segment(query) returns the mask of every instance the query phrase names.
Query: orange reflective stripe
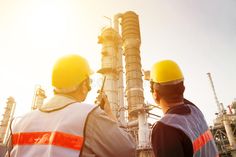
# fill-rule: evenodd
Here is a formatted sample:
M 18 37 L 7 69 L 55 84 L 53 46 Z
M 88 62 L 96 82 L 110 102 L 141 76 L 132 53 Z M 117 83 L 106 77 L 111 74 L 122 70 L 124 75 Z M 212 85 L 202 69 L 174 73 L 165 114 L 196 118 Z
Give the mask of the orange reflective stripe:
M 196 139 L 193 141 L 193 145 L 194 153 L 195 153 L 208 142 L 213 139 L 213 137 L 210 131 L 211 130 L 207 130 L 206 132 L 201 135 Z
M 37 144 L 44 145 L 52 145 L 59 146 L 67 148 L 76 150 L 80 150 L 82 146 L 83 142 L 83 137 L 65 133 L 61 132 L 28 132 L 26 133 L 16 133 L 12 135 L 12 142 L 13 146 L 16 145 L 33 145 Z

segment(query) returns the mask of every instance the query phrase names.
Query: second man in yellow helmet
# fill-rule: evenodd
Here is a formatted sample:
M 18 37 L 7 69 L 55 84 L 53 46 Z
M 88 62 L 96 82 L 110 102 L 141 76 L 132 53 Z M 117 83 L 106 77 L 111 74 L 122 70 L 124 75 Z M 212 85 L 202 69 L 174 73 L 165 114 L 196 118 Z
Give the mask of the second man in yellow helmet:
M 201 111 L 192 103 L 184 98 L 184 78 L 182 73 L 178 65 L 174 61 L 170 60 L 163 60 L 154 64 L 151 70 L 150 77 L 150 82 L 151 92 L 155 101 L 162 109 L 164 116 L 154 126 L 152 132 L 152 145 L 155 156 L 156 157 L 217 157 L 218 155 L 217 149 L 212 135 L 210 131 L 203 115 Z

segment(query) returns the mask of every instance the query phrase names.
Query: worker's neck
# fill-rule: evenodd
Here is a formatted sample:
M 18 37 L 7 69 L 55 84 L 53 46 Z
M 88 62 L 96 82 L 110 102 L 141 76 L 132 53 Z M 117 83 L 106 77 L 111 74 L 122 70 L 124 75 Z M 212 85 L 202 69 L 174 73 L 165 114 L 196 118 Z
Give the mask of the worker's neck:
M 85 98 L 85 97 L 77 92 L 72 92 L 74 93 L 70 93 L 65 96 L 67 96 L 79 102 L 83 102 Z
M 183 100 L 175 103 L 169 103 L 162 99 L 160 101 L 160 105 L 164 114 L 166 114 L 167 111 L 171 108 L 177 106 L 185 104 L 184 103 L 184 101 Z

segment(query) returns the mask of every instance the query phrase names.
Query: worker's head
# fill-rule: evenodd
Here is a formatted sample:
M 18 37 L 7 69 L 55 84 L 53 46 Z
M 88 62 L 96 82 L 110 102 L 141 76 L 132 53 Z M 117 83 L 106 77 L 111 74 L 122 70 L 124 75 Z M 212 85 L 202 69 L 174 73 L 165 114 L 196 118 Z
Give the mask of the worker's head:
M 185 87 L 184 86 L 183 82 L 184 78 L 180 68 L 179 67 L 174 61 L 170 60 L 163 60 L 159 62 L 158 62 L 153 65 L 150 73 L 150 77 L 151 91 L 156 102 L 159 103 L 161 99 L 163 99 L 168 103 L 175 103 L 179 102 L 183 100 L 183 95 Z
M 78 95 L 80 98 L 85 99 L 87 95 L 91 88 L 90 85 L 90 80 L 89 76 L 93 73 L 92 72 L 86 59 L 78 55 L 67 55 L 57 60 L 53 68 L 52 77 L 52 85 L 54 88 L 54 92 L 57 94 L 71 94 Z

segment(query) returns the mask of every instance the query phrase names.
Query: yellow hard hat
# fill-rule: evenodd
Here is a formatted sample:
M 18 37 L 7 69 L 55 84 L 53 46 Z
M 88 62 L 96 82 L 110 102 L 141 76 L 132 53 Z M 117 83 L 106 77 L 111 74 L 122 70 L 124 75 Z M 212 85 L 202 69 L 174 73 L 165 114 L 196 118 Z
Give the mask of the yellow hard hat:
M 183 80 L 183 78 L 184 78 L 180 68 L 179 67 L 174 61 L 170 60 L 164 60 L 159 62 L 158 62 L 153 65 L 150 74 L 150 80 L 156 83 L 165 83 L 178 80 Z
M 79 85 L 79 84 L 92 74 L 92 70 L 90 68 L 88 63 L 86 59 L 78 55 L 72 54 L 74 55 L 67 55 L 59 59 L 55 64 L 53 68 L 52 77 L 52 86 L 56 87 L 54 88 L 63 89 L 72 88 Z

